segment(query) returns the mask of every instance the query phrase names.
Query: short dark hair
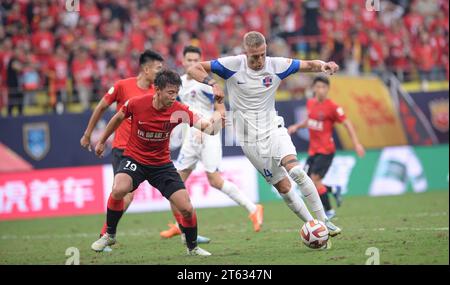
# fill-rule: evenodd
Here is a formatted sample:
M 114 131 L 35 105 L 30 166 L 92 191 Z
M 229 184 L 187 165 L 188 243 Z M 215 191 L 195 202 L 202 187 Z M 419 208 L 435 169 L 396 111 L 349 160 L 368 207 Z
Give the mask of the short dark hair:
M 314 85 L 318 82 L 321 82 L 329 86 L 330 84 L 330 82 L 328 78 L 323 76 L 319 76 L 315 77 L 313 81 L 313 85 Z
M 146 50 L 140 55 L 139 60 L 139 65 L 141 66 L 148 62 L 154 61 L 158 61 L 163 62 L 164 60 L 162 56 L 158 53 L 152 50 Z
M 182 85 L 182 82 L 180 76 L 174 71 L 167 69 L 163 69 L 157 73 L 154 83 L 155 87 L 156 87 L 161 90 L 165 88 L 166 86 L 171 85 L 178 86 L 178 87 Z
M 183 51 L 183 55 L 184 57 L 187 53 L 191 52 L 192 53 L 196 53 L 200 55 L 202 54 L 202 52 L 200 48 L 195 46 L 189 45 L 190 46 L 185 46 Z

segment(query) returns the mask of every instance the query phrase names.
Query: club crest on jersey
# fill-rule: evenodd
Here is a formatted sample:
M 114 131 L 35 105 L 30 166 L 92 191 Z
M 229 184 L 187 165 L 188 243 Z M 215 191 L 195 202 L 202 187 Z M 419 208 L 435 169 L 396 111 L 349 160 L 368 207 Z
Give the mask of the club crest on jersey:
M 272 76 L 267 76 L 263 78 L 263 85 L 266 87 L 270 87 L 272 84 Z
M 39 123 L 31 123 L 23 125 L 23 144 L 25 152 L 32 158 L 35 160 L 40 160 L 44 158 L 48 152 L 50 148 L 50 133 L 48 124 L 44 122 Z

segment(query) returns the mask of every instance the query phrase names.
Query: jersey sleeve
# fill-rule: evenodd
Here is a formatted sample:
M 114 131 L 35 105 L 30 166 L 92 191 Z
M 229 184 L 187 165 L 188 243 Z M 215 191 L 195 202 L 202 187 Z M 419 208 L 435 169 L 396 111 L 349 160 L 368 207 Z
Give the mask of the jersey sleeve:
M 295 73 L 299 71 L 300 69 L 300 60 L 296 59 L 287 58 L 279 57 L 273 57 L 275 58 L 271 58 L 271 64 L 272 64 L 275 71 L 275 74 L 282 80 L 289 76 L 290 75 Z
M 132 99 L 128 100 L 127 100 L 122 107 L 121 110 L 125 115 L 126 119 L 127 118 L 131 116 L 132 116 L 133 108 L 134 104 L 134 100 L 130 100 Z
M 346 116 L 342 107 L 336 104 L 333 104 L 333 118 L 335 122 L 342 123 L 345 119 L 346 121 Z
M 238 71 L 242 61 L 241 56 L 228 56 L 230 57 L 225 57 L 214 60 L 211 61 L 211 71 L 219 76 L 224 79 L 228 79 L 231 77 Z
M 110 105 L 114 102 L 118 101 L 118 99 L 120 91 L 120 83 L 118 82 L 116 82 L 107 92 L 103 97 L 107 104 L 108 103 Z
M 177 124 L 185 123 L 192 127 L 200 117 L 190 110 L 188 106 L 178 102 L 174 103 L 177 104 L 177 108 L 176 108 L 178 112 L 181 111 L 181 115 L 179 112 L 177 116 L 178 117 Z
M 205 84 L 201 84 L 201 88 L 200 89 L 203 95 L 207 97 L 210 101 L 212 103 L 214 103 L 214 97 L 213 90 L 211 86 Z

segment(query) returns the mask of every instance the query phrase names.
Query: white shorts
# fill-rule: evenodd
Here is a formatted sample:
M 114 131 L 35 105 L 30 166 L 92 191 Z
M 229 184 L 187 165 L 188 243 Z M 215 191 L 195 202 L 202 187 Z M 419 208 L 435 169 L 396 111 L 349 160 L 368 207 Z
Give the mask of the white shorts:
M 190 128 L 181 149 L 178 157 L 175 163 L 175 167 L 179 170 L 194 169 L 198 161 L 201 161 L 206 171 L 210 173 L 213 173 L 219 170 L 222 157 L 222 147 L 220 134 L 214 135 L 209 135 L 202 133 L 196 129 Z
M 261 173 L 268 183 L 273 185 L 279 182 L 288 175 L 287 171 L 281 165 L 281 160 L 288 155 L 297 155 L 295 147 L 285 127 L 281 127 L 274 130 L 271 136 L 263 140 L 253 143 L 247 143 L 241 142 L 241 146 L 244 153 L 249 160 L 260 173 Z

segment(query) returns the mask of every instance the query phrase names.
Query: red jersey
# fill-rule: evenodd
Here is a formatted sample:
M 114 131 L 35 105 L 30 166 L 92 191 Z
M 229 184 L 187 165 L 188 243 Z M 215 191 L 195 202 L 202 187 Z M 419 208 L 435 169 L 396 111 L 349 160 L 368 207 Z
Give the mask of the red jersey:
M 170 107 L 166 109 L 158 110 L 153 107 L 153 100 L 154 94 L 132 98 L 122 106 L 122 110 L 127 118 L 131 116 L 131 134 L 123 155 L 130 157 L 142 164 L 147 165 L 160 166 L 171 162 L 170 157 L 169 143 L 171 130 L 181 123 L 188 123 L 191 127 L 194 123 L 194 114 L 187 106 L 177 101 Z
M 120 111 L 125 102 L 134 97 L 149 94 L 154 94 L 154 88 L 152 84 L 149 89 L 142 89 L 138 87 L 137 82 L 137 77 L 130 77 L 116 82 L 103 97 L 108 104 L 117 103 L 116 111 Z M 128 142 L 130 136 L 131 126 L 131 120 L 125 120 L 118 128 L 115 133 L 113 144 L 113 148 L 125 149 Z
M 320 103 L 317 99 L 313 98 L 308 100 L 306 105 L 307 107 L 308 117 L 307 126 L 309 130 L 310 137 L 309 150 L 308 152 L 310 156 L 314 155 L 318 153 L 323 154 L 330 154 L 335 152 L 335 144 L 332 135 L 334 123 L 338 122 L 339 123 L 343 122 L 346 118 L 342 108 L 330 99 L 327 99 Z

